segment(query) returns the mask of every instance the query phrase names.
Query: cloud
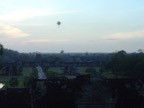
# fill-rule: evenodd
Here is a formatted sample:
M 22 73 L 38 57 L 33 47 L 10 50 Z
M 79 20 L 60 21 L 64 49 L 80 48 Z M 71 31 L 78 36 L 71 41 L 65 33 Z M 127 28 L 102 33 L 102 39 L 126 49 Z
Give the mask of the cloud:
M 9 21 L 18 22 L 24 20 L 28 18 L 30 18 L 38 16 L 42 16 L 54 14 L 55 13 L 50 12 L 46 12 L 41 10 L 35 10 L 37 9 L 34 10 L 30 9 L 26 9 L 24 10 L 19 10 L 12 12 L 6 14 L 1 16 L 0 19 L 2 21 Z
M 40 9 L 42 10 L 38 9 L 25 9 L 23 10 L 18 10 L 8 13 L 1 15 L 0 20 L 0 21 L 5 22 L 14 22 L 15 23 L 23 21 L 27 19 L 38 17 L 44 16 L 48 16 L 60 14 L 64 14 L 69 13 L 67 11 L 63 12 L 57 12 L 45 10 Z
M 104 39 L 109 40 L 115 40 L 124 39 L 137 38 L 144 37 L 144 30 L 141 30 L 141 31 L 127 32 L 117 33 L 110 35 L 106 38 Z
M 3 37 L 8 37 L 13 38 L 24 37 L 31 36 L 29 34 L 25 33 L 21 30 L 15 27 L 2 23 L 0 23 L 0 36 Z
M 22 43 L 24 44 L 37 43 L 53 43 L 62 42 L 66 42 L 70 40 L 64 39 L 31 39 L 33 40 L 29 40 Z

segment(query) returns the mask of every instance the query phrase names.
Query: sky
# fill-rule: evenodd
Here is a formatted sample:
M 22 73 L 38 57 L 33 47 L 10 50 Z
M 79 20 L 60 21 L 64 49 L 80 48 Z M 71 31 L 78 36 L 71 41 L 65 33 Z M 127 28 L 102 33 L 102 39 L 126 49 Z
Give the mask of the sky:
M 55 52 L 59 53 L 62 49 L 66 52 L 113 52 L 121 50 L 125 50 L 127 52 L 136 52 L 140 49 L 144 49 L 144 0 L 0 0 L 0 43 L 6 48 L 15 50 L 21 52 L 42 52 L 47 53 Z M 60 26 L 57 25 L 57 21 L 61 22 Z

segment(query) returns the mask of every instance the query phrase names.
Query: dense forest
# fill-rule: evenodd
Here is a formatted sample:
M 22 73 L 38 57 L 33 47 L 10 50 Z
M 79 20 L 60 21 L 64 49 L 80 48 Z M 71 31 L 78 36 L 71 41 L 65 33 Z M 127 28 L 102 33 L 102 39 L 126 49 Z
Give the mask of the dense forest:
M 59 53 L 41 53 L 37 52 L 29 53 L 20 53 L 17 51 L 12 50 L 8 49 L 4 49 L 3 52 L 3 53 L 0 57 L 0 62 L 1 64 L 6 63 L 29 63 L 33 63 L 38 62 L 43 64 L 44 63 L 50 64 L 53 66 L 64 66 L 67 64 L 73 63 L 79 66 L 87 66 L 100 67 L 100 71 L 109 73 L 113 74 L 118 77 L 118 76 L 122 76 L 131 77 L 140 78 L 144 77 L 144 53 L 140 50 L 137 52 L 131 53 L 127 53 L 127 52 L 123 50 L 110 53 L 87 53 L 89 52 L 83 53 L 64 53 L 64 51 L 62 51 Z M 83 63 L 85 65 L 82 65 Z M 82 64 L 80 65 L 77 64 Z M 63 64 L 65 65 L 62 65 Z
M 118 76 L 120 75 L 123 76 L 137 78 L 143 78 L 144 76 L 144 53 L 140 51 L 139 53 L 126 53 L 126 51 L 122 50 L 120 51 L 119 51 L 115 53 L 113 53 L 113 54 L 107 62 L 104 67 L 105 69 L 105 71 L 110 71 L 114 74 Z

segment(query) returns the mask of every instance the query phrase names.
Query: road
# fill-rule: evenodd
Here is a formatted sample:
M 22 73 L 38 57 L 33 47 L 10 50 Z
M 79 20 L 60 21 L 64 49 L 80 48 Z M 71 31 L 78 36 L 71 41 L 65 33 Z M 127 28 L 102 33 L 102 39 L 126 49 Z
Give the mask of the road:
M 47 78 L 44 72 L 43 71 L 42 67 L 41 66 L 37 66 L 36 68 L 38 72 L 38 79 L 47 79 Z

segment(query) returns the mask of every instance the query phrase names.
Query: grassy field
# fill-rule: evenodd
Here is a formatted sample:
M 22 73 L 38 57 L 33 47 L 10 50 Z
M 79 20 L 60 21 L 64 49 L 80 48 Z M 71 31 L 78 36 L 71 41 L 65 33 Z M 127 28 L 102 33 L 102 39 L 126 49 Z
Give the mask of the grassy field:
M 51 67 L 46 71 L 50 71 L 57 72 L 59 74 L 63 73 L 63 71 L 64 67 Z M 89 67 L 78 67 L 77 70 L 78 73 L 81 74 L 88 74 L 84 72 L 86 71 L 85 70 Z M 97 69 L 99 68 L 95 67 L 96 70 L 99 70 Z
M 24 88 L 22 87 L 24 87 L 23 82 L 24 78 L 26 77 L 30 77 L 33 72 L 34 74 L 34 71 L 32 67 L 24 67 L 22 71 L 22 75 L 14 76 L 0 76 L 0 83 L 3 83 L 7 85 L 7 87 L 11 87 L 9 85 L 9 80 L 13 77 L 17 78 L 19 83 L 18 87 Z M 55 72 L 59 74 L 62 74 L 63 72 L 64 67 L 50 67 L 47 71 L 47 72 L 50 71 Z M 85 72 L 86 68 L 89 68 L 87 67 L 78 67 L 77 70 L 78 73 L 81 74 L 88 74 L 86 73 Z M 95 69 L 98 70 L 98 68 Z
M 63 68 L 61 67 L 51 67 L 46 71 L 50 71 L 57 72 L 59 74 L 63 73 Z
M 13 77 L 18 79 L 18 87 L 23 88 L 24 87 L 23 82 L 23 81 L 25 77 L 29 77 L 31 74 L 32 72 L 33 74 L 33 69 L 30 67 L 24 67 L 22 71 L 22 75 L 14 76 L 0 76 L 0 83 L 4 83 L 6 86 L 5 87 L 8 86 L 6 87 L 10 87 L 9 82 L 12 77 L 13 79 Z M 4 88 L 4 89 L 5 89 L 6 88 Z
M 29 67 L 24 67 L 22 73 L 24 77 L 27 76 L 29 77 L 33 72 L 33 68 Z
M 103 72 L 103 75 L 107 78 L 116 78 L 116 75 L 112 74 L 112 72 L 108 71 L 107 72 Z
M 23 81 L 24 77 L 22 76 L 0 76 L 0 83 L 6 84 L 5 85 L 3 89 L 7 88 L 5 87 L 10 87 L 9 82 L 11 78 L 17 78 L 18 80 L 18 87 L 23 88 L 24 86 L 23 85 Z
M 103 72 L 103 74 L 106 78 L 111 79 L 116 78 L 120 79 L 124 78 L 128 79 L 126 78 L 131 78 L 133 77 L 123 75 L 115 74 L 111 73 L 113 72 L 107 71 L 105 72 Z
M 11 87 L 9 85 L 9 80 L 14 77 L 18 79 L 19 85 L 18 83 L 18 87 L 22 87 L 20 88 L 24 87 L 23 82 L 24 78 L 27 77 L 31 76 L 31 75 L 33 72 L 33 68 L 29 67 L 24 67 L 22 71 L 22 75 L 14 76 L 0 76 L 0 83 L 4 83 L 7 87 Z M 65 68 L 62 67 L 51 67 L 46 71 L 50 71 L 57 72 L 59 74 L 63 73 L 63 69 Z M 85 69 L 88 67 L 78 67 L 78 71 L 77 69 L 78 73 L 83 74 L 85 74 Z

